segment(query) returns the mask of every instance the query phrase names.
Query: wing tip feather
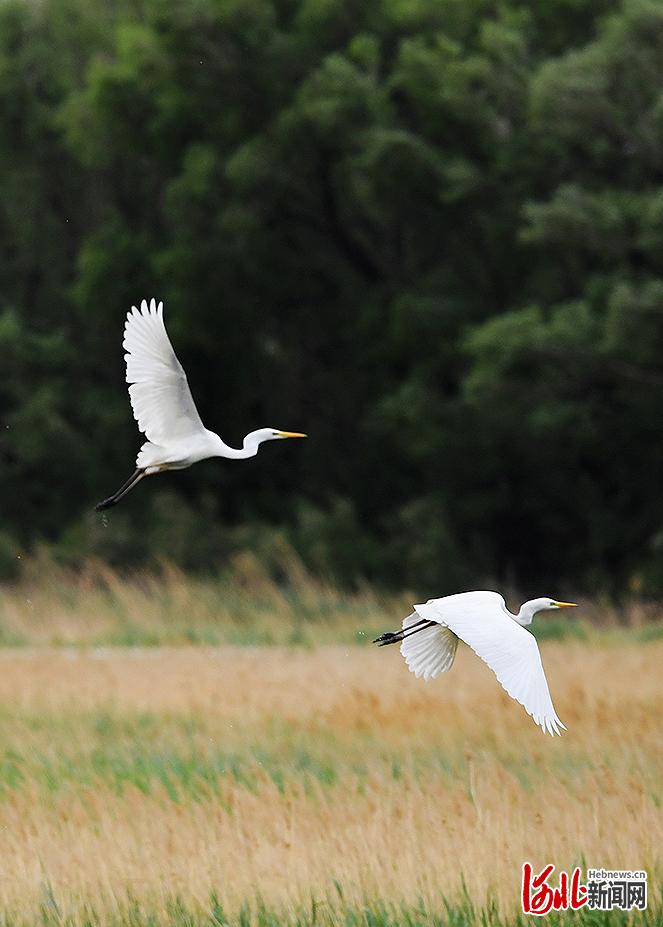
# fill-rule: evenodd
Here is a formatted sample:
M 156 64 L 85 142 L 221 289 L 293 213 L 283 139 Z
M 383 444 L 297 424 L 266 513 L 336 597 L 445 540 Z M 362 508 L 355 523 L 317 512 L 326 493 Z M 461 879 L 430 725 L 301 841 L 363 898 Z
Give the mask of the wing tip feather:
M 153 315 L 158 315 L 162 316 L 163 312 L 163 300 L 157 301 L 153 296 L 150 300 L 142 299 L 139 306 L 132 304 L 130 309 L 127 313 L 127 320 L 141 316 L 144 318 Z

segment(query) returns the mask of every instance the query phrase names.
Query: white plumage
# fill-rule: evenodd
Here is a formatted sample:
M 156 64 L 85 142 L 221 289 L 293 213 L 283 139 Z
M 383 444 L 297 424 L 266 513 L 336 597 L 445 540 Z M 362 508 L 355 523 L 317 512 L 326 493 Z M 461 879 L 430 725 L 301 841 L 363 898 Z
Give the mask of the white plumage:
M 573 607 L 574 604 L 543 598 L 524 603 L 517 616 L 509 612 L 502 596 L 495 592 L 477 591 L 447 596 L 414 606 L 415 612 L 404 619 L 401 632 L 389 632 L 375 640 L 382 645 L 402 641 L 400 650 L 409 668 L 416 676 L 431 679 L 450 669 L 454 660 L 459 639 L 464 641 L 492 670 L 507 693 L 522 705 L 535 722 L 548 734 L 560 734 L 565 727 L 556 714 L 551 698 L 536 639 L 523 625 L 531 623 L 533 616 L 539 611 Z
M 454 661 L 459 640 L 458 636 L 445 625 L 437 623 L 433 626 L 426 627 L 404 640 L 400 648 L 408 666 L 415 676 L 429 680 L 450 669 Z M 407 629 L 413 624 L 420 620 L 421 615 L 416 611 L 403 621 L 403 629 Z
M 152 299 L 149 305 L 143 300 L 140 311 L 135 305 L 126 317 L 123 345 L 125 350 L 126 376 L 133 413 L 139 428 L 151 442 L 157 445 L 166 445 L 172 442 L 205 435 L 206 430 L 195 406 L 185 373 L 174 352 L 163 321 L 163 304 Z
M 299 433 L 264 427 L 245 435 L 242 448 L 231 448 L 215 433 L 205 428 L 196 408 L 185 373 L 175 354 L 166 330 L 163 317 L 163 304 L 152 299 L 149 304 L 143 299 L 140 309 L 133 305 L 126 319 L 123 344 L 125 349 L 126 375 L 132 409 L 139 429 L 148 439 L 139 450 L 136 460 L 136 471 L 117 492 L 97 505 L 97 511 L 113 506 L 145 476 L 169 470 L 182 469 L 210 457 L 245 459 L 256 455 L 261 443 L 269 440 L 307 436 Z

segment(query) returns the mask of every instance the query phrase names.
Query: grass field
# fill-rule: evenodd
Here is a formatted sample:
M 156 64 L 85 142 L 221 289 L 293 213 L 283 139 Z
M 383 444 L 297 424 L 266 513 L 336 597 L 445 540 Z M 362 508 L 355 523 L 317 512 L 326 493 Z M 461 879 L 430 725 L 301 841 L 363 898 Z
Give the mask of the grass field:
M 364 644 L 386 628 L 397 627 L 416 599 L 413 593 L 383 595 L 369 586 L 350 594 L 309 574 L 290 550 L 284 549 L 268 572 L 252 554 L 238 555 L 217 578 L 194 579 L 165 564 L 159 573 L 123 577 L 101 563 L 91 562 L 82 570 L 72 571 L 56 567 L 50 560 L 29 562 L 20 582 L 4 588 L 0 597 L 0 646 L 96 646 L 251 645 L 313 647 L 331 643 Z M 618 612 L 604 603 L 582 603 L 579 616 L 537 619 L 531 630 L 541 639 L 652 641 L 663 640 L 663 624 L 660 606 L 634 603 Z M 517 608 L 517 597 L 510 603 Z
M 369 588 L 349 594 L 328 583 L 313 579 L 287 549 L 276 566 L 279 576 L 276 580 L 251 554 L 237 556 L 223 574 L 213 579 L 193 579 L 166 565 L 159 574 L 140 574 L 131 578 L 120 576 L 101 563 L 91 563 L 80 573 L 56 568 L 50 561 L 29 563 L 21 582 L 5 588 L 0 599 L 0 646 L 152 646 L 187 644 L 198 645 L 262 645 L 313 646 L 322 643 L 359 643 L 368 641 L 383 628 L 385 620 L 398 624 L 410 601 L 408 596 L 381 595 Z
M 126 585 L 108 573 L 105 585 L 88 578 L 73 586 L 62 577 L 5 592 L 2 617 L 7 645 L 0 653 L 0 924 L 231 925 L 338 924 L 392 927 L 402 924 L 513 924 L 518 911 L 521 862 L 648 869 L 652 907 L 647 915 L 569 915 L 575 924 L 659 924 L 663 842 L 661 721 L 663 641 L 638 631 L 590 633 L 542 642 L 543 656 L 558 712 L 569 730 L 562 738 L 546 738 L 498 686 L 490 671 L 463 647 L 450 674 L 427 684 L 409 675 L 396 648 L 376 649 L 361 645 L 370 633 L 393 626 L 404 602 L 380 599 L 368 591 L 350 599 L 301 584 L 275 604 L 269 585 L 257 592 L 240 583 L 230 592 L 190 586 L 174 573 L 163 587 L 146 580 Z M 190 627 L 188 646 L 161 646 Z M 148 646 L 124 647 L 120 628 Z M 235 645 L 210 646 L 202 642 L 231 640 L 242 632 Z M 308 616 L 292 612 L 309 595 Z

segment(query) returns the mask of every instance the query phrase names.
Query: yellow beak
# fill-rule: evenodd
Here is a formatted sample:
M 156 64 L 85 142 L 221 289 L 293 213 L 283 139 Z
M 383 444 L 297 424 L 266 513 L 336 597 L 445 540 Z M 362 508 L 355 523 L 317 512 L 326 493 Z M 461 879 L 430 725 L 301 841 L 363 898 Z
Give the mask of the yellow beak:
M 303 433 L 290 432 L 286 431 L 281 431 L 278 433 L 280 438 L 304 438 L 308 436 Z
M 554 605 L 559 608 L 565 608 L 578 607 L 576 603 L 564 602 L 554 601 Z

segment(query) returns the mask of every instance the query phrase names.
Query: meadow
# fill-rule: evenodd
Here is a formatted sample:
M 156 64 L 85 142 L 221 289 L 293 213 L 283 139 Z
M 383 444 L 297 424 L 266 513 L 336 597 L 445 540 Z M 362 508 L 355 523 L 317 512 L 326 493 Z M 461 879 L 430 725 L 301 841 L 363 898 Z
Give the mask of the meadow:
M 381 596 L 368 589 L 349 594 L 312 580 L 292 561 L 285 582 L 276 582 L 245 557 L 223 579 L 193 581 L 166 567 L 160 576 L 123 578 L 96 564 L 80 575 L 36 568 L 2 595 L 0 667 L 0 925 L 147 925 L 331 925 L 516 924 L 521 863 L 646 868 L 651 881 L 648 914 L 573 915 L 574 924 L 659 923 L 663 844 L 661 707 L 663 640 L 643 610 L 629 613 L 630 626 L 595 628 L 588 620 L 562 625 L 551 618 L 542 637 L 543 658 L 558 713 L 569 729 L 562 738 L 547 738 L 501 690 L 488 669 L 463 646 L 451 673 L 427 684 L 410 676 L 396 648 L 367 647 L 371 635 L 396 625 L 409 597 Z

